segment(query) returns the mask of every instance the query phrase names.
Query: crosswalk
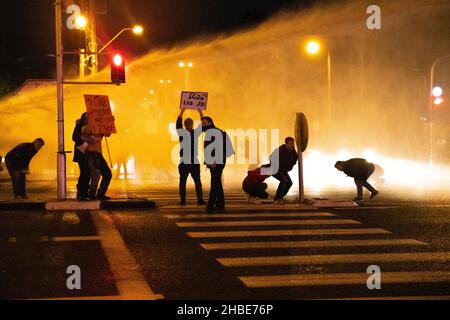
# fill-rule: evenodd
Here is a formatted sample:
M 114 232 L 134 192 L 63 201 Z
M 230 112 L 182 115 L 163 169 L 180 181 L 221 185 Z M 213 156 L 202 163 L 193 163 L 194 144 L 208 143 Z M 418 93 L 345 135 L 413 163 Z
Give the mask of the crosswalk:
M 443 290 L 450 294 L 450 252 L 435 250 L 429 244 L 419 240 L 399 237 L 389 230 L 367 226 L 356 220 L 344 219 L 333 213 L 295 207 L 282 212 L 271 212 L 272 206 L 260 205 L 257 210 L 242 201 L 236 200 L 230 213 L 204 214 L 201 208 L 183 208 L 172 205 L 161 209 L 164 216 L 172 221 L 189 237 L 197 241 L 201 249 L 206 251 L 223 267 L 234 275 L 250 290 L 255 293 L 255 297 L 279 298 L 366 298 L 432 296 Z M 367 283 L 369 275 L 366 268 L 371 265 L 378 265 L 381 270 L 382 290 L 368 290 Z M 248 212 L 249 207 L 254 211 Z

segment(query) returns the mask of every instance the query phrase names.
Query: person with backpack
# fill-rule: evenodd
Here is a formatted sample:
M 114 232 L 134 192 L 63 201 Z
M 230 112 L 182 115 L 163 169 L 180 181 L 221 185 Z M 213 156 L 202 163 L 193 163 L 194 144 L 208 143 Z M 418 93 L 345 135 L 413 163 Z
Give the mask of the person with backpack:
M 206 212 L 211 213 L 216 210 L 221 211 L 225 211 L 225 200 L 222 182 L 222 176 L 226 163 L 227 158 L 234 154 L 234 152 L 231 140 L 226 132 L 221 130 L 214 125 L 213 119 L 207 116 L 202 118 L 202 129 L 205 133 L 204 146 L 205 163 L 211 174 L 211 183 L 209 199 L 206 208 Z

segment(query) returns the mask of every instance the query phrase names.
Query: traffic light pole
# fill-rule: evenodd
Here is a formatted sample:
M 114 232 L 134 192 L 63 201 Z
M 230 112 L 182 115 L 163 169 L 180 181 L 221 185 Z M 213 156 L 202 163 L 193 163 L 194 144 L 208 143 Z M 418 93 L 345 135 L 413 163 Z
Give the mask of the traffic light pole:
M 56 65 L 57 87 L 57 113 L 58 135 L 57 169 L 57 194 L 58 200 L 66 199 L 66 160 L 64 136 L 64 109 L 63 78 L 63 58 L 62 35 L 62 7 L 61 0 L 55 0 L 54 7 L 55 5 L 55 27 L 56 49 Z

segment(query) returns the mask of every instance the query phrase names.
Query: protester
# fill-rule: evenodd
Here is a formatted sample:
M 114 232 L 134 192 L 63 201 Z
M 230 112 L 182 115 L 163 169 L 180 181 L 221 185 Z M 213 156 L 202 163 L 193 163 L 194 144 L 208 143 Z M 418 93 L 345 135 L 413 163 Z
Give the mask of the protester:
M 229 137 L 227 133 L 215 127 L 213 120 L 209 117 L 202 117 L 202 129 L 205 133 L 205 139 L 204 144 L 205 152 L 205 163 L 210 170 L 211 178 L 211 185 L 209 198 L 206 209 L 207 213 L 211 213 L 215 210 L 221 211 L 225 210 L 225 201 L 222 183 L 222 174 L 226 164 L 226 158 L 234 154 L 234 151 Z
M 293 184 L 288 172 L 292 170 L 298 159 L 298 155 L 295 149 L 295 143 L 294 138 L 290 137 L 285 138 L 285 143 L 278 148 L 273 151 L 269 158 L 271 162 L 271 167 L 275 167 L 276 173 L 272 176 L 280 181 L 279 185 L 277 189 L 276 194 L 274 198 L 274 203 L 280 204 L 284 204 L 284 198 L 287 194 Z M 276 169 L 278 164 L 278 170 Z
M 189 173 L 194 181 L 197 199 L 197 204 L 204 205 L 202 186 L 200 172 L 200 164 L 198 160 L 198 139 L 202 132 L 202 127 L 200 124 L 194 131 L 193 126 L 193 120 L 187 117 L 184 121 L 185 130 L 182 125 L 183 122 L 182 117 L 186 109 L 182 108 L 176 122 L 176 127 L 180 143 L 180 162 L 178 166 L 180 177 L 179 185 L 180 205 L 186 205 L 186 184 Z M 203 118 L 203 112 L 199 108 L 200 119 Z
M 17 199 L 28 199 L 26 192 L 25 174 L 29 174 L 29 165 L 31 160 L 44 145 L 45 143 L 42 138 L 37 138 L 31 143 L 24 143 L 20 144 L 7 153 L 5 157 L 5 163 L 8 171 L 11 177 L 11 179 L 15 197 Z
M 72 139 L 75 143 L 74 150 L 74 154 L 73 161 L 77 163 L 79 167 L 80 173 L 78 180 L 77 187 L 77 200 L 86 200 L 90 197 L 88 193 L 90 178 L 88 166 L 86 156 L 86 149 L 90 142 L 94 141 L 88 136 L 82 135 L 82 130 L 83 126 L 87 125 L 87 114 L 83 113 L 77 121 L 72 135 Z
M 247 194 L 248 202 L 253 203 L 260 203 L 260 199 L 267 199 L 269 195 L 266 191 L 268 185 L 263 181 L 272 175 L 263 175 L 261 172 L 261 168 L 267 168 L 271 165 L 264 165 L 253 170 L 249 170 L 246 177 L 243 182 L 242 187 L 244 191 Z
M 88 194 L 89 199 L 108 200 L 112 198 L 105 196 L 112 177 L 112 173 L 107 163 L 102 154 L 102 142 L 103 134 L 93 134 L 89 126 L 89 119 L 82 129 L 82 135 L 88 137 L 92 142 L 87 145 L 85 155 L 87 163 L 87 166 L 89 173 L 90 184 Z M 98 186 L 101 175 L 102 179 L 99 188 Z
M 372 174 L 375 170 L 375 165 L 362 158 L 355 158 L 345 161 L 336 161 L 335 168 L 339 170 L 344 172 L 348 176 L 353 177 L 357 188 L 357 197 L 352 200 L 355 201 L 359 201 L 363 200 L 363 187 L 369 190 L 371 194 L 370 199 L 374 198 L 378 193 L 376 189 L 368 183 L 368 179 Z

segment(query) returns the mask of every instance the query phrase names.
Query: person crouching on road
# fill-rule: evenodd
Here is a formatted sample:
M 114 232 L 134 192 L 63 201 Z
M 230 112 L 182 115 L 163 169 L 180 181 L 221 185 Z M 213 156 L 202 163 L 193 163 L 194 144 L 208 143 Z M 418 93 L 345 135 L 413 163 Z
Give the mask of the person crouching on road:
M 264 165 L 253 170 L 248 171 L 247 175 L 242 184 L 243 191 L 247 193 L 248 202 L 253 203 L 260 203 L 260 199 L 267 199 L 269 195 L 266 191 L 267 187 L 268 187 L 267 183 L 263 183 L 265 179 L 272 175 L 263 175 L 261 172 L 261 168 L 267 168 L 271 165 Z
M 86 155 L 85 153 L 90 179 L 90 183 L 88 197 L 92 200 L 96 199 L 101 200 L 108 200 L 112 198 L 105 196 L 112 177 L 112 173 L 107 163 L 102 154 L 102 142 L 103 134 L 92 134 L 88 124 L 88 122 L 82 129 L 82 135 L 89 136 L 92 141 L 86 148 Z M 101 175 L 102 179 L 99 188 L 98 186 Z
M 375 170 L 375 165 L 362 158 L 354 158 L 346 161 L 337 161 L 335 164 L 335 168 L 339 170 L 344 172 L 348 176 L 354 178 L 354 181 L 357 188 L 357 197 L 352 200 L 355 201 L 363 201 L 363 186 L 370 191 L 371 195 L 370 199 L 374 198 L 378 193 L 376 189 L 368 183 L 368 179 L 372 174 Z
M 28 199 L 26 192 L 25 175 L 29 173 L 29 165 L 31 160 L 44 145 L 45 143 L 42 138 L 37 138 L 31 143 L 24 143 L 20 144 L 7 153 L 5 157 L 5 163 L 8 171 L 11 177 L 12 184 L 14 192 L 15 199 Z
M 284 198 L 288 193 L 292 185 L 293 184 L 288 172 L 292 170 L 298 159 L 298 155 L 295 149 L 295 140 L 291 137 L 285 138 L 285 143 L 278 148 L 273 151 L 269 158 L 271 162 L 271 165 L 276 165 L 278 160 L 278 171 L 272 176 L 276 179 L 280 181 L 279 185 L 277 189 L 276 194 L 274 198 L 274 203 L 280 204 L 284 204 Z

